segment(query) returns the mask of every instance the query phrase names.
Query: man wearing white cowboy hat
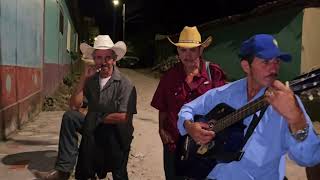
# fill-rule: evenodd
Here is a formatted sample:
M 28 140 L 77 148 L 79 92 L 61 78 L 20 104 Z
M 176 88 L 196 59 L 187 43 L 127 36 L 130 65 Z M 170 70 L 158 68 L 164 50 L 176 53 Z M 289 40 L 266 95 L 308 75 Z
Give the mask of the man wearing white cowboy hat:
M 124 56 L 127 48 L 124 42 L 118 42 L 114 44 L 108 35 L 100 35 L 95 38 L 94 46 L 92 47 L 87 44 L 83 43 L 79 46 L 83 54 L 83 59 L 88 65 L 85 66 L 85 70 L 76 89 L 70 99 L 70 106 L 71 110 L 66 112 L 63 116 L 60 133 L 59 142 L 58 155 L 54 171 L 46 173 L 34 171 L 34 174 L 41 179 L 68 179 L 77 161 L 76 174 L 75 172 L 76 179 L 95 179 L 96 175 L 101 179 L 105 178 L 107 171 L 111 171 L 114 180 L 127 180 L 127 163 L 133 131 L 132 120 L 133 116 L 136 112 L 136 93 L 134 85 L 128 79 L 122 75 L 116 67 L 115 62 Z M 81 107 L 85 97 L 88 102 L 88 111 L 85 117 L 78 111 Z M 78 141 L 77 132 L 81 133 L 82 137 L 79 152 L 78 151 Z M 79 157 L 77 162 L 78 153 Z
M 167 180 L 174 180 L 185 179 L 176 175 L 176 165 L 175 161 L 177 152 L 176 145 L 179 139 L 179 133 L 177 127 L 178 113 L 182 105 L 196 98 L 212 88 L 220 86 L 225 84 L 225 74 L 217 64 L 207 63 L 201 57 L 204 49 L 210 45 L 213 38 L 209 37 L 204 41 L 202 43 L 200 34 L 195 26 L 191 27 L 186 26 L 181 32 L 179 37 L 179 41 L 175 43 L 168 37 L 169 41 L 177 47 L 178 59 L 181 61 L 163 75 L 160 81 L 151 103 L 151 106 L 159 110 L 159 134 L 163 143 L 164 153 L 164 165 L 165 175 Z

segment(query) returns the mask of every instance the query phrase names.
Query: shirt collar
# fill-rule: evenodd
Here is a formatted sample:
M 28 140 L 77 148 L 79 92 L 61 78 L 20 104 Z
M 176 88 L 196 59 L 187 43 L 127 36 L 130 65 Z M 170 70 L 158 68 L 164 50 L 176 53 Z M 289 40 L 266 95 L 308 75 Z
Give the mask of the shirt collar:
M 239 81 L 242 81 L 242 87 L 244 87 L 240 89 L 242 89 L 242 93 L 244 96 L 246 101 L 248 100 L 247 93 L 247 86 L 248 82 L 247 81 L 247 77 L 244 78 Z M 258 93 L 250 100 L 250 102 L 262 96 L 264 93 L 266 89 L 266 87 L 265 87 L 261 89 L 260 89 Z
M 108 82 L 119 81 L 121 78 L 120 72 L 116 66 L 113 66 L 114 70 L 113 68 L 113 72 L 111 76 L 111 77 Z M 98 72 L 94 75 L 93 79 L 99 84 L 99 88 L 100 87 L 99 80 L 99 74 Z
M 200 57 L 200 73 L 194 77 L 203 77 L 207 79 L 209 79 L 208 76 L 206 69 L 205 61 L 203 61 Z M 184 66 L 180 61 L 178 65 L 179 67 L 179 71 L 181 75 L 181 76 L 184 80 L 186 78 L 186 74 L 184 68 Z
M 120 80 L 121 78 L 120 72 L 116 66 L 113 66 L 113 72 L 110 80 Z
M 207 79 L 209 79 L 206 67 L 206 62 L 204 60 L 200 59 L 200 68 L 201 66 L 200 70 L 200 74 L 196 75 L 199 77 L 201 76 Z

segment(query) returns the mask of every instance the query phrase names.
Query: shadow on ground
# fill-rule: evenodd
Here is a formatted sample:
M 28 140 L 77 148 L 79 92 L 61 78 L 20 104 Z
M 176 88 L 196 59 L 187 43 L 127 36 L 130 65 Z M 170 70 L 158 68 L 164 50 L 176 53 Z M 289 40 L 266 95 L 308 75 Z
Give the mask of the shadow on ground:
M 54 165 L 57 155 L 57 151 L 52 150 L 49 150 L 45 151 L 38 151 L 24 152 L 15 154 L 11 154 L 6 156 L 1 160 L 4 165 L 11 166 L 8 168 L 12 169 L 27 168 L 30 170 L 35 169 L 35 170 L 44 171 L 48 171 L 52 169 L 53 169 Z
M 42 145 L 46 146 L 53 145 L 58 145 L 56 144 L 58 143 L 54 142 L 39 140 L 28 140 L 12 139 L 8 139 L 8 141 L 11 141 L 15 143 L 16 144 L 24 145 L 35 146 Z

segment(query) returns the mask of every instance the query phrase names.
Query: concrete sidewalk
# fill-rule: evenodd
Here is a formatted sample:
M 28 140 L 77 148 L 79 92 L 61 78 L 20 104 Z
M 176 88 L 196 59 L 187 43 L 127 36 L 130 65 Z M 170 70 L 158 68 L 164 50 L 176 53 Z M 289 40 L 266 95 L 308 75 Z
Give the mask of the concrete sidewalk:
M 58 141 L 60 128 L 61 118 L 64 112 L 62 111 L 55 111 L 53 112 L 41 112 L 34 120 L 29 122 L 20 130 L 15 133 L 15 134 L 8 138 L 8 141 L 0 143 L 0 157 L 1 161 L 0 166 L 0 179 L 5 180 L 28 180 L 35 179 L 30 169 L 35 169 L 43 171 L 47 171 L 53 168 L 53 167 L 57 153 Z

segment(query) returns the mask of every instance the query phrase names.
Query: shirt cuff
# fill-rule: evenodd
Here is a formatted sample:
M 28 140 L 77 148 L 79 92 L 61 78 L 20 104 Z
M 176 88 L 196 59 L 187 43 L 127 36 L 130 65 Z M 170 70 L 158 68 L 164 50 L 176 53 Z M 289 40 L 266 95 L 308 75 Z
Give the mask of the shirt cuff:
M 184 126 L 184 122 L 187 120 L 189 120 L 193 121 L 193 117 L 192 114 L 186 113 L 182 114 L 184 115 L 179 115 L 178 124 L 177 124 L 179 132 L 182 136 L 186 135 L 187 133 L 187 132 Z
M 312 125 L 309 125 L 308 134 L 305 140 L 304 140 L 300 142 L 293 137 L 290 131 L 289 126 L 289 124 L 287 128 L 286 136 L 289 141 L 289 147 L 293 145 L 300 144 L 302 144 L 312 142 L 320 141 L 319 137 L 318 136 L 315 132 L 315 130 L 314 130 Z
M 320 159 L 320 156 L 316 155 L 316 157 L 314 152 L 315 152 L 319 151 L 320 139 L 320 138 L 315 132 L 312 125 L 309 124 L 309 128 L 308 135 L 305 140 L 304 140 L 300 142 L 293 137 L 290 132 L 288 126 L 288 129 L 286 133 L 286 137 L 288 142 L 289 153 L 289 157 L 295 161 L 295 162 L 301 166 L 308 166 L 313 165 L 317 160 L 315 159 Z

